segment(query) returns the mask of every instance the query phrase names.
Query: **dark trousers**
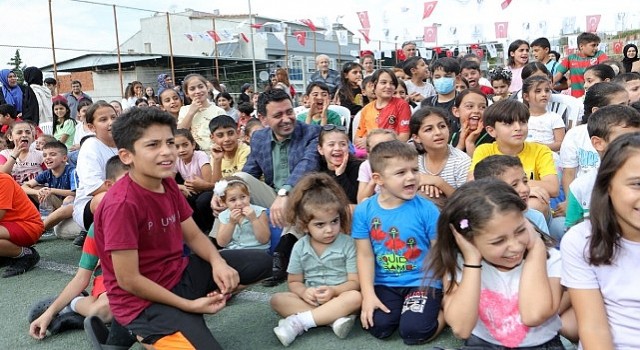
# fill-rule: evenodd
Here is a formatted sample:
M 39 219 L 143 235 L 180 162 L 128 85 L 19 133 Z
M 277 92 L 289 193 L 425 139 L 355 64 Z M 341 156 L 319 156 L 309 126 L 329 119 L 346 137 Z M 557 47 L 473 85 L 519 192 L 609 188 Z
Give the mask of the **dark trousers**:
M 419 287 L 397 287 L 375 286 L 375 292 L 380 301 L 389 309 L 391 313 L 386 313 L 380 310 L 375 310 L 373 316 L 374 326 L 368 329 L 371 334 L 380 339 L 388 337 L 397 329 L 405 344 L 414 345 L 423 343 L 430 339 L 436 332 L 438 328 L 438 316 L 441 306 L 442 290 L 431 288 L 423 289 Z

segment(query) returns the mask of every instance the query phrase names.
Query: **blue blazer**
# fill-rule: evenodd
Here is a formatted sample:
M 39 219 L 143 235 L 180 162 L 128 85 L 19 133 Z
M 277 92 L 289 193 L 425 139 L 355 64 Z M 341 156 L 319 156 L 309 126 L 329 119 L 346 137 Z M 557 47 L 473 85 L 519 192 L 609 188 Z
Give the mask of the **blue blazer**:
M 308 125 L 297 121 L 292 135 L 288 152 L 288 162 L 290 174 L 284 184 L 294 187 L 302 176 L 310 172 L 318 171 L 320 157 L 317 149 L 318 143 L 318 138 L 321 128 L 316 125 Z M 272 153 L 272 132 L 271 128 L 264 128 L 253 133 L 250 143 L 251 147 L 251 151 L 242 170 L 258 179 L 264 174 L 265 183 L 274 188 L 274 175 Z

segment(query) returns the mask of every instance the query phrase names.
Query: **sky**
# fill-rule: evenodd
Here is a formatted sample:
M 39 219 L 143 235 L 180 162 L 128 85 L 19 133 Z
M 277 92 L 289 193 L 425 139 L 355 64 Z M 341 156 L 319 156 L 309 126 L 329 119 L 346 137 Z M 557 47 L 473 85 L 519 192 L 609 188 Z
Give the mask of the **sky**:
M 288 20 L 311 18 L 318 27 L 325 21 L 329 23 L 339 22 L 352 31 L 356 31 L 361 28 L 356 12 L 367 11 L 371 25 L 370 36 L 373 41 L 368 45 L 363 43 L 362 49 L 391 48 L 397 43 L 410 39 L 421 39 L 425 26 L 438 25 L 438 46 L 466 45 L 482 41 L 495 41 L 494 22 L 509 22 L 509 38 L 503 41 L 522 39 L 532 40 L 539 36 L 559 37 L 564 17 L 576 16 L 575 26 L 583 31 L 586 27 L 586 16 L 601 14 L 598 30 L 612 33 L 617 29 L 630 29 L 633 25 L 640 28 L 640 8 L 631 12 L 623 12 L 631 2 L 620 0 L 515 0 L 504 10 L 500 6 L 503 0 L 439 0 L 432 14 L 426 19 L 422 18 L 424 1 L 408 0 L 332 0 L 312 1 L 290 0 L 251 0 L 251 7 L 254 14 Z M 111 52 L 116 48 L 116 44 L 112 4 L 118 5 L 117 10 L 119 36 L 121 44 L 140 28 L 139 19 L 153 15 L 153 11 L 162 12 L 181 12 L 188 8 L 209 13 L 217 9 L 222 14 L 247 14 L 249 1 L 236 0 L 226 1 L 198 0 L 181 1 L 169 0 L 142 1 L 108 0 L 94 0 L 108 5 L 99 5 L 75 0 L 52 0 L 52 5 L 56 58 L 58 62 L 91 52 Z M 42 66 L 52 64 L 51 37 L 49 18 L 49 0 L 0 0 L 0 12 L 5 20 L 0 38 L 0 68 L 9 68 L 7 63 L 19 47 L 24 64 Z M 433 47 L 437 43 L 422 43 L 417 46 Z M 185 40 L 179 36 L 173 40 Z

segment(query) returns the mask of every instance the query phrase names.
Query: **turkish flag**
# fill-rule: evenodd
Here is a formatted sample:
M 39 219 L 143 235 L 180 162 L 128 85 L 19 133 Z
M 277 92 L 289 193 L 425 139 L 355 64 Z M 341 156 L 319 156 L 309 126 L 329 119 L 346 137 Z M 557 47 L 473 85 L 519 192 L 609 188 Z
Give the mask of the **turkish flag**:
M 305 46 L 306 38 L 306 32 L 304 31 L 293 31 L 293 33 L 297 40 L 301 46 Z
M 249 26 L 252 28 L 259 29 L 263 27 L 264 25 L 264 23 L 256 23 Z
M 396 57 L 397 61 L 402 61 L 406 60 L 406 57 L 403 50 L 401 49 L 397 49 L 396 52 Z
M 209 31 L 207 31 L 207 33 L 216 43 L 220 41 L 221 41 L 221 39 L 220 37 L 215 31 L 211 30 Z
M 613 45 L 613 50 L 614 54 L 622 54 L 623 52 L 624 43 L 622 42 L 615 42 Z
M 504 0 L 501 4 L 501 8 L 504 10 L 505 9 L 511 4 L 512 0 Z
M 364 28 L 366 29 L 360 29 L 359 31 L 363 37 L 363 38 L 367 44 L 370 42 L 370 38 L 369 36 L 370 32 L 369 28 Z
M 437 3 L 437 1 L 431 1 L 429 2 L 425 2 L 424 4 L 423 19 L 425 19 L 429 17 L 432 13 Z
M 437 42 L 437 27 L 435 26 L 431 26 L 427 27 L 424 27 L 424 31 L 423 40 L 425 42 L 433 42 L 433 43 Z
M 508 22 L 495 22 L 495 33 L 496 39 L 506 39 L 508 35 Z
M 484 56 L 484 50 L 479 48 L 475 49 L 473 49 L 474 54 L 480 58 L 481 60 Z
M 597 30 L 601 17 L 601 15 L 592 15 L 586 17 L 586 31 L 591 33 L 595 33 Z
M 311 20 L 312 19 L 301 19 L 300 22 L 304 24 L 308 27 L 313 31 L 315 32 L 317 29 L 317 28 Z
M 362 28 L 368 29 L 370 28 L 370 24 L 368 15 L 368 11 L 364 11 L 360 12 L 357 12 L 357 15 L 361 24 Z
M 249 43 L 249 39 L 246 35 L 245 33 L 240 33 L 241 38 L 247 43 Z

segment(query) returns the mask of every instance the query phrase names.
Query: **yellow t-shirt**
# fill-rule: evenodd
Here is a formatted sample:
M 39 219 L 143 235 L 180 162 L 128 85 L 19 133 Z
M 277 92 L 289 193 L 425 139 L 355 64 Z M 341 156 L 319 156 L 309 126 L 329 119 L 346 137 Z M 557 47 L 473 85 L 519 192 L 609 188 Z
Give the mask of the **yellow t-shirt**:
M 537 143 L 524 142 L 524 149 L 517 155 L 523 165 L 524 170 L 530 180 L 539 180 L 548 175 L 557 175 L 557 171 L 553 159 L 552 152 L 548 146 Z M 470 172 L 473 172 L 476 164 L 485 158 L 494 155 L 504 155 L 498 149 L 498 143 L 494 142 L 490 144 L 484 144 L 477 147 L 473 155 Z
M 230 158 L 223 157 L 221 164 L 221 174 L 223 178 L 234 174 L 241 171 L 246 162 L 251 149 L 246 143 L 240 143 L 234 157 Z
M 201 150 L 210 155 L 211 153 L 211 144 L 209 126 L 209 122 L 214 118 L 220 115 L 224 115 L 226 112 L 221 108 L 214 104 L 210 104 L 209 107 L 202 109 L 195 114 L 192 120 L 190 131 Z M 178 124 L 184 119 L 190 107 L 189 105 L 181 107 L 179 113 Z

